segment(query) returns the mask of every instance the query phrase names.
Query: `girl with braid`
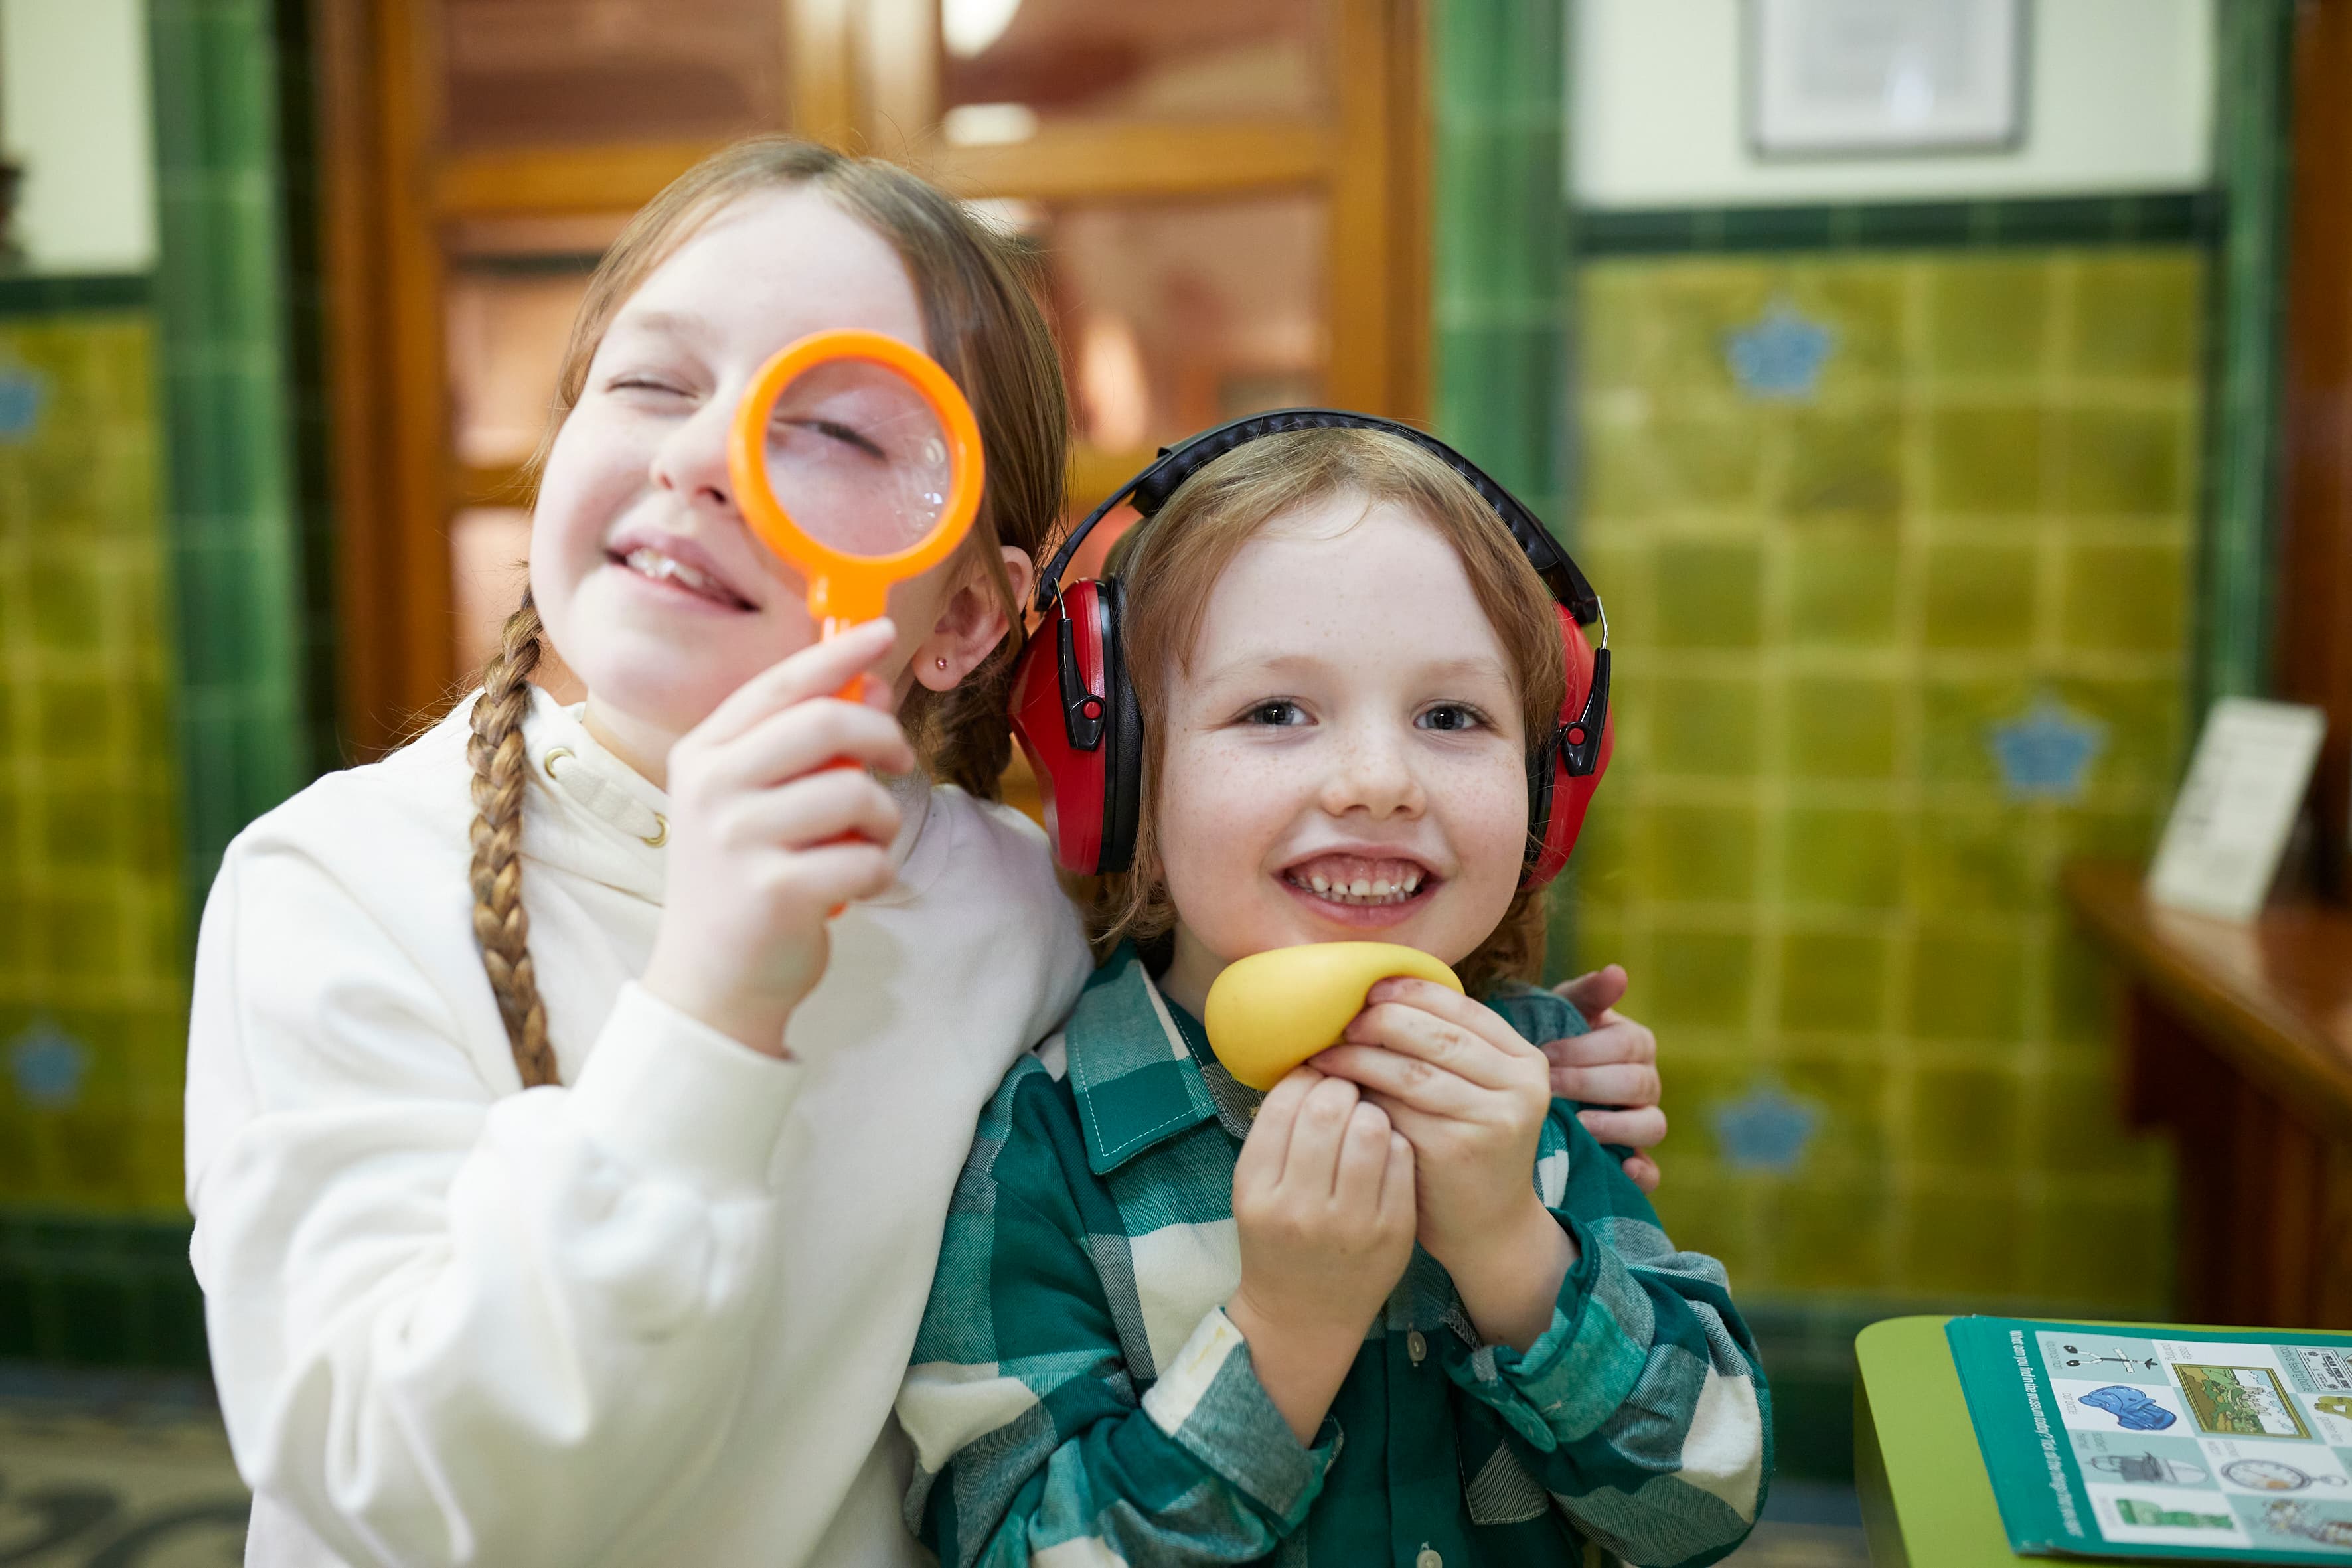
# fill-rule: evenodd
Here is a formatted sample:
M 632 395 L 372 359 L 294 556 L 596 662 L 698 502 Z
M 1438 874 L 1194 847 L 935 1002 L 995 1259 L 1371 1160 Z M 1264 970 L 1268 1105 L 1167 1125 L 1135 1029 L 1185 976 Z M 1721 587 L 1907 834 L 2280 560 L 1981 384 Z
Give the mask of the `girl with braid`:
M 563 364 L 538 485 L 527 594 L 475 696 L 390 758 L 324 778 L 247 827 L 227 851 L 199 936 L 187 1091 L 187 1187 L 215 1373 L 239 1470 L 256 1493 L 246 1560 L 259 1564 L 911 1564 L 928 1558 L 898 1520 L 911 1458 L 888 1414 L 929 1292 L 950 1197 L 978 1116 L 1010 1064 L 1066 1013 L 1090 968 L 1087 944 L 1036 829 L 993 799 L 1010 748 L 1003 698 L 1033 564 L 1062 510 L 1066 409 L 1056 356 L 1020 251 L 917 177 L 885 163 L 768 139 L 726 150 L 683 176 L 633 221 L 592 280 Z M 891 593 L 890 618 L 819 644 L 796 575 L 756 543 L 731 500 L 723 432 L 756 368 L 789 341 L 839 326 L 887 332 L 940 361 L 973 405 L 987 455 L 982 510 L 957 555 Z M 1655 1076 L 1637 1059 L 1592 1099 L 1654 1106 Z M 559 658 L 589 694 L 567 709 L 532 683 Z M 1621 1142 L 1654 1143 L 1657 1121 L 1619 1129 Z M 833 696 L 862 676 L 865 702 Z
M 252 825 L 229 849 L 203 923 L 190 1043 L 187 1179 L 215 1375 L 240 1469 L 255 1492 L 249 1563 L 858 1563 L 917 1560 L 898 1517 L 904 1461 L 883 1430 L 929 1284 L 948 1196 L 980 1109 L 1008 1064 L 1067 1010 L 1090 963 L 1036 829 L 992 798 L 1010 746 L 1002 710 L 1013 612 L 1062 501 L 1066 413 L 1055 351 L 1016 252 L 944 195 L 894 166 L 765 140 L 726 151 L 683 177 L 634 220 L 593 280 L 569 347 L 538 490 L 527 595 L 472 700 L 384 763 L 329 776 Z M 771 353 L 810 331 L 844 326 L 887 332 L 939 359 L 974 405 L 988 458 L 984 507 L 958 555 L 892 594 L 892 618 L 819 644 L 796 576 L 754 541 L 731 503 L 722 436 L 745 384 Z M 590 694 L 569 710 L 531 683 L 559 656 Z M 834 698 L 863 674 L 867 705 Z

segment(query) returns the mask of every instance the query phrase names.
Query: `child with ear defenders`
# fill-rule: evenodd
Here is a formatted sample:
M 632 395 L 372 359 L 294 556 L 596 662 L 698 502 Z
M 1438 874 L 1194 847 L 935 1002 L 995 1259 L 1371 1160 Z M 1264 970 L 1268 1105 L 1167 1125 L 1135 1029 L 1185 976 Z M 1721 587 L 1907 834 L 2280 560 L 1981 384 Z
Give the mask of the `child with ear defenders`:
M 1016 730 L 1058 795 L 1052 826 L 1066 869 L 1101 871 L 1091 933 L 1108 952 L 1060 1034 L 1013 1068 L 985 1114 L 950 1213 L 934 1288 L 897 1411 L 918 1452 L 906 1517 L 947 1564 L 1073 1562 L 1452 1565 L 1580 1563 L 1588 1542 L 1638 1564 L 1712 1563 L 1747 1536 L 1770 1474 L 1769 1393 L 1717 1263 L 1673 1249 L 1642 1193 L 1551 1090 L 1540 1041 L 1583 1027 L 1565 1001 L 1507 979 L 1531 956 L 1542 881 L 1558 869 L 1605 749 L 1605 682 L 1562 606 L 1591 593 L 1531 518 L 1449 448 L 1362 416 L 1297 410 L 1201 438 L 1202 468 L 1181 449 L 1138 481 L 1139 506 L 1162 494 L 1117 581 L 1064 592 L 1015 677 Z M 1218 1064 L 1198 1019 L 1223 966 L 1272 947 L 1366 938 L 1412 945 L 1456 967 L 1468 996 L 1415 979 L 1382 980 L 1337 1043 L 1257 1095 Z

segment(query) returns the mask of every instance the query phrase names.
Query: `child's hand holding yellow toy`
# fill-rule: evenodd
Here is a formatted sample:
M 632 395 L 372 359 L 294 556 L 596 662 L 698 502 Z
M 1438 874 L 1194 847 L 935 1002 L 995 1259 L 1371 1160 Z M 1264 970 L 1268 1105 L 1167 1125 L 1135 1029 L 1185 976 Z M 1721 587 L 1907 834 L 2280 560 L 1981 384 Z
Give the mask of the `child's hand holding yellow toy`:
M 1549 1307 L 1575 1250 L 1527 1180 L 1549 1101 L 1549 1059 L 1489 1010 L 1467 998 L 1449 967 L 1416 949 L 1379 942 L 1336 942 L 1272 950 L 1235 962 L 1213 984 L 1203 1013 L 1213 1048 L 1239 1082 L 1269 1088 L 1302 1064 L 1352 1083 L 1413 1147 L 1420 1244 L 1451 1274 L 1474 1322 L 1492 1338 L 1525 1350 L 1549 1322 Z
M 1238 960 L 1223 970 L 1207 994 L 1203 1020 L 1214 1053 L 1237 1081 L 1262 1093 L 1318 1052 L 1339 1043 L 1348 1025 L 1364 1008 L 1367 993 L 1381 980 L 1394 976 L 1417 977 L 1462 992 L 1461 982 L 1445 963 L 1417 949 L 1385 942 L 1342 942 L 1273 949 Z

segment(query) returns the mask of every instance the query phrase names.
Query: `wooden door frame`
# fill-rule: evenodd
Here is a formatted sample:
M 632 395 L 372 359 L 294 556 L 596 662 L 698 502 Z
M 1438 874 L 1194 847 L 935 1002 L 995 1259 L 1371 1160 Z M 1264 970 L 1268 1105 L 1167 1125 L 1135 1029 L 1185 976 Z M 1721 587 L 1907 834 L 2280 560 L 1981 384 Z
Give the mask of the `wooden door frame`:
M 2323 889 L 2340 900 L 2352 890 L 2352 869 L 2346 861 L 2352 792 L 2352 100 L 2342 89 L 2352 77 L 2352 5 L 2305 0 L 2297 7 L 2294 47 L 2293 171 L 2287 223 L 2289 241 L 2284 386 L 2282 517 L 2275 595 L 2274 689 L 2282 699 L 2322 706 L 2330 721 L 2316 776 L 2318 878 Z
M 337 540 L 338 701 L 347 756 L 361 761 L 397 744 L 462 691 L 467 672 L 454 671 L 449 518 L 500 476 L 461 472 L 449 447 L 444 231 L 467 218 L 614 213 L 635 208 L 722 142 L 443 153 L 436 0 L 310 0 L 318 57 L 328 377 Z M 1002 147 L 946 147 L 936 141 L 939 65 L 879 41 L 932 31 L 937 0 L 775 0 L 783 8 L 794 133 L 909 163 L 962 197 L 1043 200 L 1218 198 L 1290 191 L 1327 194 L 1326 309 L 1330 337 L 1326 394 L 1335 404 L 1424 421 L 1429 394 L 1425 0 L 1329 0 L 1333 108 L 1327 121 L 1044 126 L 1030 142 Z M 1073 499 L 1103 490 L 1141 454 L 1078 453 Z

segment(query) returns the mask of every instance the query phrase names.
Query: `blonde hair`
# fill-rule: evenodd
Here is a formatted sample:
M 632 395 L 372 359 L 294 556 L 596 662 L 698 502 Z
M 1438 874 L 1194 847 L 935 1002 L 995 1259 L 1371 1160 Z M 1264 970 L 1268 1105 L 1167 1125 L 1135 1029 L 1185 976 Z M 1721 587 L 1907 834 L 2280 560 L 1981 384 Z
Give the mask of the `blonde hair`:
M 1465 479 L 1431 452 L 1395 436 L 1370 429 L 1301 430 L 1259 438 L 1214 461 L 1185 482 L 1134 538 L 1119 542 L 1124 603 L 1121 650 L 1146 734 L 1136 846 L 1129 870 L 1099 878 L 1089 889 L 1090 932 L 1101 952 L 1126 939 L 1147 942 L 1171 930 L 1175 919 L 1157 843 L 1158 784 L 1174 681 L 1189 664 L 1215 584 L 1244 545 L 1276 519 L 1335 495 L 1395 504 L 1432 528 L 1456 552 L 1475 598 L 1512 665 L 1524 732 L 1531 749 L 1556 729 L 1566 687 L 1563 635 L 1551 595 L 1491 509 Z M 1474 996 L 1506 976 L 1529 977 L 1542 952 L 1544 907 L 1540 890 L 1521 889 L 1489 938 L 1455 968 Z
M 727 205 L 759 192 L 811 185 L 890 242 L 906 266 L 923 310 L 929 350 L 971 399 L 987 456 L 986 491 L 961 558 L 987 575 L 1013 630 L 974 671 L 945 693 L 916 686 L 899 713 L 930 776 L 993 799 L 1011 749 L 1004 699 L 1024 623 L 999 549 L 1011 544 L 1037 558 L 1062 514 L 1068 411 L 1056 349 L 1038 303 L 1034 255 L 907 169 L 787 138 L 757 138 L 732 145 L 683 174 L 635 216 L 594 272 L 572 330 L 546 435 L 531 465 L 534 479 L 559 429 L 581 396 L 593 355 L 614 317 L 650 275 Z M 529 766 L 521 736 L 542 647 L 541 620 L 528 591 L 484 670 L 471 717 L 473 922 L 486 969 L 525 1087 L 558 1080 L 528 944 L 528 921 L 520 898 L 521 811 Z

